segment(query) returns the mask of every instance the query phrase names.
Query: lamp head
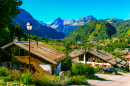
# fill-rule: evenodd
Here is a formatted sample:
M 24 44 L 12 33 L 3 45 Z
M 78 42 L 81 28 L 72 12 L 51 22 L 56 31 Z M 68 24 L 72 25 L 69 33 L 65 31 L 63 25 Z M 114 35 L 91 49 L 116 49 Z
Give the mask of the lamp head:
M 26 26 L 27 26 L 27 30 L 32 30 L 32 23 L 28 22 Z

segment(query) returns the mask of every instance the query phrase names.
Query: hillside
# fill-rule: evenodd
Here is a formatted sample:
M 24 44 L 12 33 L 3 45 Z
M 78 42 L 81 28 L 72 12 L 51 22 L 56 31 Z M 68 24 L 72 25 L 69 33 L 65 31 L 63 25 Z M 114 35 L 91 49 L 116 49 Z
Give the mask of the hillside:
M 24 32 L 28 33 L 26 26 L 27 22 L 31 21 L 30 22 L 32 23 L 33 27 L 31 31 L 31 34 L 41 37 L 42 35 L 44 37 L 45 36 L 49 38 L 56 39 L 61 39 L 65 37 L 65 34 L 61 32 L 59 32 L 54 29 L 50 27 L 44 26 L 41 24 L 31 16 L 28 12 L 24 11 L 21 11 L 20 14 L 18 14 L 16 18 L 13 20 L 15 24 L 17 23 L 21 25 L 23 29 Z
M 118 22 L 114 24 L 114 27 L 116 27 L 116 32 L 117 30 L 116 34 L 113 35 L 113 37 L 116 37 L 123 38 L 128 35 L 130 35 L 130 20 L 123 20 L 125 21 Z
M 124 21 L 123 19 L 110 18 L 111 19 L 105 19 L 105 21 L 106 21 L 113 25 L 113 27 L 115 23 L 116 25 L 116 23 Z
M 73 32 L 63 39 L 66 41 L 82 41 L 95 40 L 111 38 L 111 36 L 115 34 L 116 32 L 115 26 L 114 28 L 110 23 L 106 22 L 108 21 L 100 20 L 91 20 L 90 22 L 84 25 L 83 25 L 78 28 Z

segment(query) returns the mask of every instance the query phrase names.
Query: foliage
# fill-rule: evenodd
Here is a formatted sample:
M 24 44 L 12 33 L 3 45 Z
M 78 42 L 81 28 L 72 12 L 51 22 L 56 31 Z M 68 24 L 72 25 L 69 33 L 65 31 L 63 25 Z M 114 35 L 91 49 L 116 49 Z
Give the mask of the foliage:
M 65 76 L 70 77 L 72 77 L 71 71 L 69 70 L 67 71 L 65 71 Z
M 71 58 L 69 56 L 64 62 L 64 64 L 63 65 L 67 67 L 67 70 L 70 70 L 72 65 L 71 60 Z
M 51 75 L 44 74 L 44 75 L 40 73 L 35 72 L 37 73 L 33 74 L 31 78 L 32 78 L 32 82 L 36 84 L 34 85 L 43 86 L 51 86 L 64 85 L 65 84 L 63 78 L 61 76 Z
M 5 67 L 0 67 L 0 76 L 3 76 L 4 77 L 9 75 L 9 72 L 7 68 Z
M 95 68 L 94 69 L 95 73 L 99 72 L 103 69 L 105 68 L 101 67 L 97 67 Z
M 65 77 L 53 75 L 44 74 L 36 72 L 37 73 L 32 74 L 32 72 L 26 73 L 25 72 L 23 73 L 19 72 L 21 71 L 15 70 L 6 70 L 8 69 L 4 67 L 0 67 L 0 74 L 1 72 L 0 80 L 3 80 L 5 82 L 12 81 L 16 81 L 27 85 L 34 84 L 37 86 L 37 85 L 40 86 L 49 86 L 47 85 L 52 86 L 57 86 L 66 85 L 64 78 Z M 7 75 L 6 73 L 7 71 L 8 73 Z M 5 73 L 2 72 L 4 71 Z
M 8 43 L 12 42 L 13 37 L 14 35 L 20 39 L 18 40 L 26 41 L 28 37 L 26 36 L 28 35 L 24 34 L 21 26 L 17 24 L 15 25 L 11 24 L 7 27 L 9 28 L 2 29 L 0 32 L 0 40 L 1 38 L 0 42 L 0 46 L 2 46 Z
M 0 78 L 5 82 L 12 81 L 13 81 L 13 77 L 12 79 L 11 75 L 3 77 Z
M 116 68 L 117 72 L 121 72 L 126 73 L 129 71 L 122 70 L 117 68 L 117 70 Z
M 75 62 L 74 66 L 72 66 L 71 70 L 73 75 L 83 75 L 87 77 L 87 78 L 91 78 L 94 77 L 95 72 L 93 67 L 90 67 L 88 64 L 76 63 Z
M 0 82 L 0 86 L 6 86 L 6 83 L 2 82 Z
M 31 78 L 32 72 L 28 72 L 27 74 L 26 72 L 22 74 L 21 77 L 21 82 L 24 84 L 28 85 L 32 83 L 32 79 Z
M 86 77 L 84 76 L 79 75 L 71 77 L 71 82 L 72 80 L 73 84 L 85 84 L 85 85 L 89 84 L 87 81 Z
M 18 70 L 10 70 L 10 74 L 13 80 L 16 81 L 20 81 L 21 76 L 21 72 Z
M 0 17 L 1 15 L 0 20 L 1 20 L 0 23 L 0 31 L 5 28 L 7 28 L 7 26 L 11 23 L 12 19 L 14 19 L 17 15 L 18 14 L 19 14 L 21 9 L 19 9 L 19 7 L 22 3 L 22 1 L 20 0 L 8 0 L 4 1 L 6 0 L 1 0 L 0 3 Z

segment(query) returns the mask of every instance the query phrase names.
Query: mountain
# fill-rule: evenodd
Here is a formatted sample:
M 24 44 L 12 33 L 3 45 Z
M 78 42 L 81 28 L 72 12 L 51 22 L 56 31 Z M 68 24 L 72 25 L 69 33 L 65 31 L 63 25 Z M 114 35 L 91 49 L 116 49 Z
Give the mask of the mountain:
M 84 17 L 78 19 L 76 22 L 72 23 L 73 26 L 77 25 L 75 26 L 80 26 L 85 24 L 92 20 L 98 20 L 92 16 L 92 15 Z
M 42 21 L 37 20 L 38 22 L 44 26 L 47 26 L 47 24 Z
M 77 28 L 80 26 L 85 24 L 92 20 L 98 20 L 91 15 L 89 16 L 83 17 L 78 19 L 78 20 L 71 19 L 67 20 L 62 20 L 60 17 L 58 18 L 53 22 L 49 25 L 47 25 L 53 28 L 58 31 L 62 32 L 66 35 L 70 34 L 72 32 Z
M 13 20 L 15 24 L 17 23 L 21 25 L 23 29 L 24 32 L 28 33 L 26 26 L 27 22 L 31 21 L 29 22 L 31 22 L 33 26 L 31 32 L 31 34 L 41 37 L 41 36 L 45 36 L 49 38 L 56 39 L 61 39 L 65 37 L 65 34 L 61 32 L 59 32 L 54 29 L 50 27 L 44 26 L 41 24 L 36 20 L 26 11 L 20 11 L 20 15 L 19 13 L 16 18 Z
M 88 23 L 79 27 L 73 32 L 69 34 L 69 35 L 64 38 L 65 41 L 86 41 L 93 40 L 97 40 L 101 39 L 101 40 L 105 39 L 110 38 L 116 33 L 116 31 L 115 27 L 111 25 L 111 24 L 106 21 L 102 20 L 93 20 Z
M 63 24 L 63 25 L 70 24 L 76 22 L 76 20 L 70 19 L 68 20 L 62 20 L 64 21 Z
M 57 28 L 59 25 L 63 25 L 63 21 L 64 22 L 60 17 L 58 18 L 53 22 L 49 25 L 47 25 L 53 28 Z

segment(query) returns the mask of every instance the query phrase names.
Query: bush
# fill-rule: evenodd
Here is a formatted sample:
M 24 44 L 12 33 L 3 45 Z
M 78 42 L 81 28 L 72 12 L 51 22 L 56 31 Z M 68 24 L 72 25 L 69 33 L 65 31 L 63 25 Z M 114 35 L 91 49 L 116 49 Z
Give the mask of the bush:
M 9 76 L 1 77 L 1 78 L 4 82 L 13 81 L 12 77 L 11 76 L 10 74 Z
M 65 71 L 68 70 L 70 70 L 72 66 L 71 60 L 69 56 L 64 62 L 63 65 L 65 67 L 63 67 Z
M 31 78 L 32 72 L 28 72 L 27 74 L 26 72 L 21 75 L 21 80 L 20 81 L 24 84 L 28 85 L 32 83 L 32 79 Z
M 93 67 L 91 67 L 87 64 L 77 63 L 75 63 L 74 67 L 73 65 L 71 69 L 72 73 L 72 74 L 77 75 L 83 75 L 87 77 L 87 78 L 91 78 L 94 77 L 95 72 Z
M 35 75 L 34 73 L 31 78 L 32 78 L 32 82 L 36 85 L 41 86 L 51 86 L 64 85 L 64 83 L 65 85 L 64 80 L 61 76 L 51 75 L 44 74 L 44 75 L 41 73 L 37 73 L 36 71 Z
M 20 81 L 21 76 L 21 72 L 18 70 L 10 70 L 10 75 L 14 81 L 16 81 L 14 80 Z
M 101 67 L 97 67 L 95 68 L 94 69 L 95 73 L 99 72 L 103 69 L 105 68 Z
M 65 76 L 70 77 L 72 77 L 71 71 L 70 70 L 65 72 Z
M 0 82 L 0 86 L 6 86 L 6 83 L 2 82 Z
M 9 72 L 7 68 L 5 67 L 0 67 L 0 76 L 4 76 L 4 77 L 9 75 Z
M 117 69 L 117 72 L 120 72 L 127 73 L 127 71 L 119 69 Z
M 73 84 L 89 84 L 87 81 L 86 77 L 84 76 L 77 75 L 79 76 L 75 76 L 71 77 L 71 82 L 72 80 Z

